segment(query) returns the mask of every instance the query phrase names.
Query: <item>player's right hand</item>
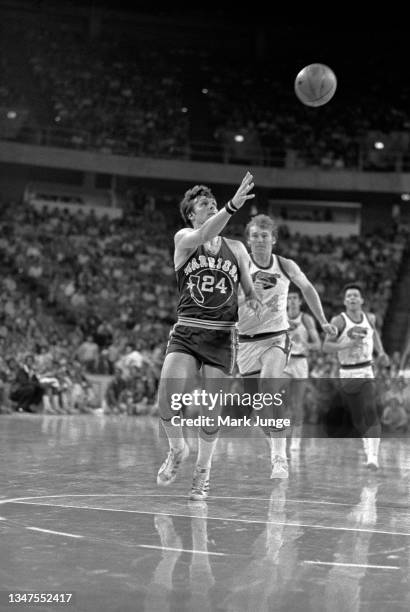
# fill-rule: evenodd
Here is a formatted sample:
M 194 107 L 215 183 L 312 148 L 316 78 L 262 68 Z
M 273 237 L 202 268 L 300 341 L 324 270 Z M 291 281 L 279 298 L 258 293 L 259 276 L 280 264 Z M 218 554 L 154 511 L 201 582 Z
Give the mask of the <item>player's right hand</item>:
M 240 209 L 246 201 L 255 197 L 255 194 L 250 193 L 254 186 L 253 179 L 253 175 L 248 171 L 243 179 L 241 184 L 237 191 L 231 200 L 232 204 L 236 209 Z
M 326 323 L 321 326 L 323 331 L 324 332 L 331 337 L 336 337 L 338 334 L 338 329 L 335 325 L 327 323 Z

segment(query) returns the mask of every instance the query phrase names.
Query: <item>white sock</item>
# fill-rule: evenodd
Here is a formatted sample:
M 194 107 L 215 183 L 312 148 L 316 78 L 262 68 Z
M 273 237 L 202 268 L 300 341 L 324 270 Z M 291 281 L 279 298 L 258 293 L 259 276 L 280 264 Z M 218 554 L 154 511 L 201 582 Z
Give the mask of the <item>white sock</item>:
M 287 459 L 286 452 L 286 436 L 284 432 L 270 433 L 271 447 L 271 458 L 278 455 L 282 458 Z
M 369 439 L 367 438 L 362 438 L 363 445 L 366 456 L 367 458 L 368 454 L 368 451 L 369 447 L 368 443 Z
M 162 420 L 162 424 L 165 432 L 167 436 L 170 448 L 178 451 L 183 449 L 185 444 L 183 433 L 181 425 L 172 425 L 171 421 L 166 421 Z
M 380 439 L 381 438 L 368 438 L 368 460 L 377 464 L 379 451 Z
M 210 436 L 206 439 L 204 439 L 203 435 L 198 434 L 198 453 L 196 465 L 202 469 L 210 469 L 212 461 L 213 454 L 215 450 L 218 440 L 218 436 Z
M 290 444 L 290 448 L 293 449 L 299 449 L 301 444 L 301 440 L 302 426 L 298 425 L 294 425 L 292 429 L 292 436 Z

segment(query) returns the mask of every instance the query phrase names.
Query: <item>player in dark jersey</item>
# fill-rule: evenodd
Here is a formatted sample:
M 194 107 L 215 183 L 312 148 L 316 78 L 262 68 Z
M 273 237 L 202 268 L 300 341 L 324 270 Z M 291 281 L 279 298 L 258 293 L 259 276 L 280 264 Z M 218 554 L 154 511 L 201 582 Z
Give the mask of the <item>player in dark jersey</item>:
M 256 314 L 260 306 L 249 272 L 249 257 L 243 244 L 239 241 L 223 238 L 219 235 L 233 214 L 255 195 L 250 192 L 254 185 L 252 175 L 248 172 L 233 198 L 220 211 L 209 187 L 198 185 L 187 191 L 179 207 L 184 221 L 191 226 L 178 231 L 175 236 L 174 266 L 176 271 L 179 295 L 179 301 L 177 309 L 178 321 L 171 332 L 159 385 L 158 400 L 160 417 L 170 445 L 170 452 L 158 472 L 157 485 L 168 485 L 175 480 L 177 470 L 182 461 L 188 456 L 189 448 L 184 439 L 181 426 L 176 419 L 174 398 L 192 390 L 200 371 L 206 382 L 206 392 L 211 393 L 216 384 L 215 392 L 219 391 L 218 379 L 231 375 L 236 359 L 236 344 L 235 327 L 238 317 L 238 286 L 242 286 L 249 308 Z M 212 416 L 213 423 L 200 425 L 198 439 L 198 454 L 190 497 L 194 502 L 208 497 L 210 468 L 218 433 L 217 419 L 220 406 L 216 406 L 212 413 L 207 409 L 207 416 Z

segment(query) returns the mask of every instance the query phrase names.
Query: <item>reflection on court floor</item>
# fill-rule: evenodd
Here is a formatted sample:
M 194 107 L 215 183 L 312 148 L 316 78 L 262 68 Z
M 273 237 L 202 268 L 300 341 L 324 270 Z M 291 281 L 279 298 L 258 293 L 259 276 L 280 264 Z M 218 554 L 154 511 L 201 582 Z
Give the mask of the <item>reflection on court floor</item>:
M 0 502 L 0 532 L 2 536 L 0 610 L 10 610 L 6 595 L 13 592 L 75 592 L 75 602 L 69 610 L 88 611 L 233 611 L 312 611 L 407 610 L 410 606 L 409 586 L 410 534 L 409 493 L 410 460 L 408 440 L 382 440 L 380 473 L 369 473 L 364 466 L 361 439 L 303 439 L 299 451 L 291 453 L 289 481 L 270 481 L 269 450 L 258 429 L 247 439 L 221 439 L 216 452 L 212 475 L 212 493 L 207 503 L 187 501 L 193 466 L 189 458 L 173 487 L 159 490 L 155 484 L 156 473 L 164 453 L 164 440 L 159 437 L 156 418 L 39 416 L 22 414 L 1 417 L 0 446 L 3 480 Z

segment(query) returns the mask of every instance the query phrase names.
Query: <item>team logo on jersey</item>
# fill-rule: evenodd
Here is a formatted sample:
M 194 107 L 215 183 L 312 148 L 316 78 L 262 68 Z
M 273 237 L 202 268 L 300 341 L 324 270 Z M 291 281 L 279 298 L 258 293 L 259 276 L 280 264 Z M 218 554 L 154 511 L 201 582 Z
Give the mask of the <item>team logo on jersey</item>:
M 357 325 L 350 328 L 347 332 L 347 336 L 352 339 L 357 338 L 363 338 L 367 335 L 368 331 L 367 328 Z
M 197 258 L 193 257 L 184 269 L 185 276 L 191 275 L 192 272 L 201 271 L 203 269 L 221 271 L 228 273 L 235 283 L 238 281 L 238 267 L 228 259 L 223 259 L 221 256 L 217 259 L 211 256 L 199 255 Z
M 263 290 L 269 289 L 275 287 L 279 278 L 280 278 L 280 274 L 276 273 L 267 272 L 259 270 L 252 274 L 252 280 L 261 282 Z
M 197 270 L 197 274 L 189 274 L 188 278 L 187 287 L 190 292 L 190 296 L 197 305 L 203 308 L 214 310 L 222 307 L 230 300 L 233 294 L 233 284 L 230 275 L 222 269 L 208 268 Z

